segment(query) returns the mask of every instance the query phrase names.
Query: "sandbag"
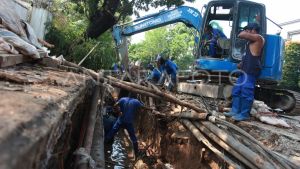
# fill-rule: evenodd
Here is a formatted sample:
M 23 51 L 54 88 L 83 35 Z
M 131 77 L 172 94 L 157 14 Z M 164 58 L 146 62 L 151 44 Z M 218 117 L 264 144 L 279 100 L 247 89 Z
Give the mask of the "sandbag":
M 22 38 L 26 38 L 26 34 L 22 26 L 20 17 L 18 15 L 14 10 L 14 4 L 12 0 L 0 0 L 0 27 L 5 28 L 8 30 L 9 30 L 22 37 Z
M 29 56 L 35 59 L 40 58 L 40 56 L 37 50 L 37 48 L 30 44 L 25 41 L 19 37 L 19 36 L 12 32 L 7 30 L 7 29 L 0 28 L 0 37 L 1 37 L 7 42 L 14 46 L 19 52 L 27 56 Z
M 0 50 L 2 50 L 12 54 L 18 54 L 20 53 L 16 50 L 15 49 L 12 45 L 8 43 L 1 37 L 0 38 Z
M 39 49 L 42 49 L 42 47 L 40 43 L 39 44 L 38 39 L 33 29 L 30 24 L 29 24 L 26 22 L 22 20 L 21 22 L 24 24 L 24 29 L 26 32 L 27 38 L 29 43 L 33 45 Z

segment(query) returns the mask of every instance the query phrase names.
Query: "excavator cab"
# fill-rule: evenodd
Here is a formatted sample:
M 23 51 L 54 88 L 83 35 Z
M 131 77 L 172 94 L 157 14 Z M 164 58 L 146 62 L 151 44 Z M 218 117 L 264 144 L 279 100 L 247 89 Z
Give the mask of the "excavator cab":
M 266 27 L 265 8 L 263 4 L 248 1 L 228 0 L 215 0 L 209 2 L 203 17 L 202 29 L 201 33 L 201 42 L 199 43 L 199 47 L 198 58 L 204 58 L 223 61 L 229 61 L 224 70 L 231 72 L 232 70 L 236 69 L 235 64 L 240 61 L 245 52 L 245 47 L 246 41 L 237 37 L 240 31 L 249 23 L 254 22 L 258 23 L 261 27 L 261 32 L 263 36 L 266 32 Z M 206 30 L 208 26 L 212 27 L 214 31 L 214 35 L 210 36 L 213 38 L 214 44 L 206 43 L 209 40 L 205 39 L 208 32 Z M 214 67 L 202 67 L 205 69 L 209 69 L 214 70 L 218 68 Z M 227 37 L 220 37 L 216 32 L 220 32 Z M 208 50 L 215 50 L 214 55 L 209 54 Z
M 197 59 L 195 63 L 196 69 L 210 71 L 232 72 L 237 69 L 237 64 L 241 61 L 242 57 L 245 53 L 246 41 L 237 37 L 237 36 L 248 23 L 253 23 L 255 22 L 259 24 L 261 28 L 260 34 L 265 37 L 266 42 L 263 53 L 262 61 L 263 67 L 260 79 L 276 82 L 281 80 L 283 59 L 284 43 L 282 37 L 275 35 L 266 35 L 266 25 L 267 19 L 265 13 L 265 6 L 262 4 L 254 2 L 242 0 L 213 0 L 208 3 L 206 10 L 203 16 L 203 20 L 200 31 L 200 41 L 198 49 Z M 215 36 L 215 40 L 214 44 L 205 45 L 206 39 L 205 40 L 206 28 L 208 25 L 226 35 L 226 38 Z M 214 49 L 216 54 L 210 55 L 208 51 Z

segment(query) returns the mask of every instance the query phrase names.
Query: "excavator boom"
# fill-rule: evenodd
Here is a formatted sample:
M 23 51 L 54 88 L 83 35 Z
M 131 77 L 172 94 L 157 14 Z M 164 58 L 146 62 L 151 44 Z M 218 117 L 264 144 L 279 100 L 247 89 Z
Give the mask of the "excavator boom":
M 196 9 L 192 7 L 184 6 L 180 6 L 173 9 L 167 10 L 163 10 L 157 13 L 145 16 L 137 19 L 130 23 L 121 25 L 115 25 L 113 28 L 113 36 L 118 50 L 119 56 L 123 63 L 126 69 L 128 69 L 128 52 L 127 47 L 128 49 L 126 37 L 142 32 L 168 25 L 169 24 L 180 22 L 184 23 L 187 26 L 196 29 L 199 34 L 201 26 L 202 21 L 202 17 L 200 12 Z

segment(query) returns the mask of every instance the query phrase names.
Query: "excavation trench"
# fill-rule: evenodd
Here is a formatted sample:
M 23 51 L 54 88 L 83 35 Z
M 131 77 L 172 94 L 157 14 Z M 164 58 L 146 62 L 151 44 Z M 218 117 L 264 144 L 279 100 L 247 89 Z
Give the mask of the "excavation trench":
M 56 168 L 60 169 L 75 168 L 104 168 L 105 158 L 108 165 L 115 166 L 115 162 L 110 163 L 112 153 L 106 153 L 111 148 L 106 146 L 104 156 L 104 132 L 103 119 L 105 119 L 106 108 L 113 105 L 112 99 L 108 87 L 104 87 L 100 84 L 97 91 L 95 81 L 89 76 L 53 68 L 34 66 L 18 66 L 1 70 L 0 89 L 1 98 L 0 107 L 1 121 L 0 136 L 0 168 L 14 169 L 27 168 L 37 169 L 38 168 Z M 155 115 L 145 112 L 136 115 L 135 127 L 141 151 L 139 159 L 133 159 L 131 143 L 126 133 L 122 131 L 117 135 L 115 149 L 123 149 L 121 154 L 115 155 L 115 159 L 123 158 L 119 166 L 124 168 L 139 167 L 146 165 L 150 168 L 164 168 L 169 165 L 175 168 L 206 168 L 212 168 L 208 166 L 217 166 L 226 164 L 217 158 L 206 148 L 193 137 L 181 124 L 176 118 L 168 118 L 156 116 Z M 148 100 L 148 97 L 143 97 L 144 101 Z M 98 96 L 94 95 L 99 92 Z
M 56 168 L 60 169 L 71 168 L 83 169 L 88 168 L 208 168 L 296 168 L 300 166 L 297 158 L 299 154 L 299 119 L 289 117 L 289 123 L 293 128 L 284 129 L 259 123 L 253 119 L 249 122 L 244 122 L 233 124 L 220 118 L 218 114 L 210 114 L 215 107 L 221 104 L 221 100 L 212 99 L 182 94 L 169 94 L 161 91 L 152 86 L 148 87 L 122 81 L 109 77 L 104 77 L 92 71 L 79 67 L 71 62 L 63 67 L 71 67 L 74 71 L 83 73 L 74 73 L 55 68 L 35 66 L 19 66 L 0 70 L 0 94 L 1 98 L 0 107 L 0 168 L 16 169 L 23 168 Z M 119 97 L 126 96 L 128 92 L 115 92 L 121 89 L 130 91 L 138 94 L 138 99 L 144 102 L 146 106 L 155 107 L 155 111 L 146 111 L 137 113 L 135 117 L 135 128 L 139 143 L 140 154 L 134 159 L 131 143 L 127 133 L 122 130 L 116 135 L 114 144 L 108 143 L 104 144 L 104 133 L 112 127 L 114 114 L 112 108 L 119 93 Z
M 202 143 L 197 140 L 195 136 L 183 125 L 178 117 L 167 117 L 154 114 L 150 112 L 144 111 L 136 114 L 134 125 L 138 139 L 140 152 L 138 157 L 134 158 L 134 154 L 130 139 L 126 131 L 127 130 L 120 130 L 116 136 L 114 142 L 105 144 L 106 160 L 106 168 L 184 168 L 228 168 L 229 165 L 217 156 Z M 148 97 L 139 95 L 138 98 L 144 102 L 148 107 L 150 103 L 158 106 L 156 107 L 164 107 L 168 109 L 161 110 L 162 112 L 174 109 L 174 105 L 164 101 L 156 101 Z M 104 105 L 105 114 L 104 119 L 104 124 L 107 124 L 106 128 L 112 127 L 115 118 L 110 111 L 112 104 Z M 122 90 L 120 92 L 123 96 L 129 93 Z

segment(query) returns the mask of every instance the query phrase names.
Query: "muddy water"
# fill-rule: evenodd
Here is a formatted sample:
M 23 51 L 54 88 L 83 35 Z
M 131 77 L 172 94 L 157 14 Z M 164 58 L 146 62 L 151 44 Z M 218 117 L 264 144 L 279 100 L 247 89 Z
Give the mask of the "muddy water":
M 112 145 L 112 152 L 110 157 L 112 161 L 114 164 L 114 169 L 123 169 L 127 168 L 125 163 L 127 156 L 127 154 L 124 147 L 123 146 L 122 141 L 119 136 L 116 136 Z

